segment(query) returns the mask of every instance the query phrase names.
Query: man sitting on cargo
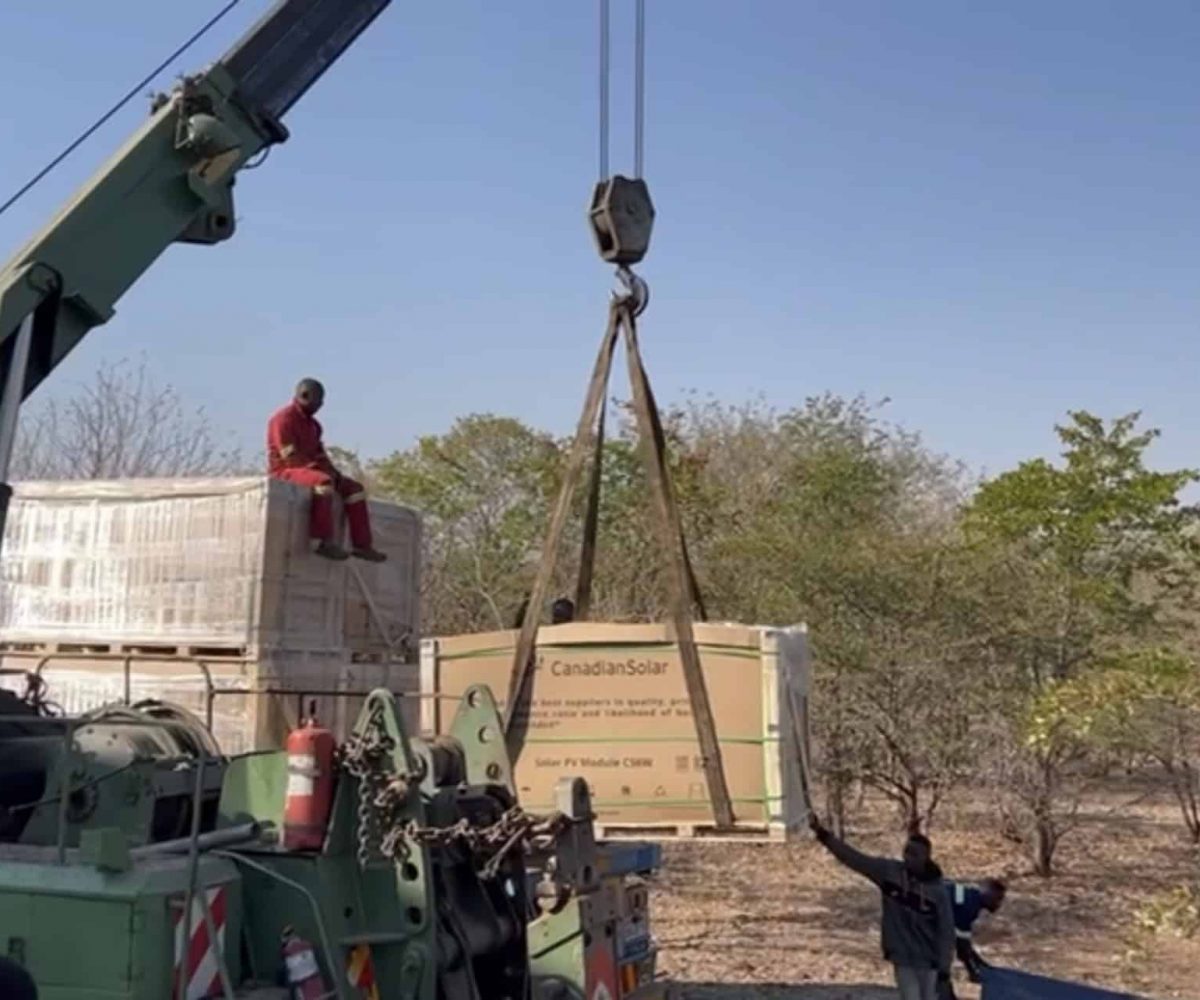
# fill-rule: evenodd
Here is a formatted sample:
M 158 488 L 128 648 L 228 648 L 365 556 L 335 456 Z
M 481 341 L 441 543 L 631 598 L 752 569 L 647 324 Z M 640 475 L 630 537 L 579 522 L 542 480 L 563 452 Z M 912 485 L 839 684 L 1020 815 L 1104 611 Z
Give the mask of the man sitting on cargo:
M 342 561 L 350 555 L 371 562 L 384 562 L 387 556 L 374 549 L 364 486 L 341 474 L 323 448 L 321 424 L 314 417 L 324 403 L 325 389 L 317 379 L 305 378 L 296 387 L 294 399 L 271 416 L 267 431 L 268 470 L 271 477 L 311 488 L 310 534 L 315 543 L 314 552 L 326 558 Z M 332 495 L 335 491 L 343 498 L 352 546 L 350 554 L 334 541 Z

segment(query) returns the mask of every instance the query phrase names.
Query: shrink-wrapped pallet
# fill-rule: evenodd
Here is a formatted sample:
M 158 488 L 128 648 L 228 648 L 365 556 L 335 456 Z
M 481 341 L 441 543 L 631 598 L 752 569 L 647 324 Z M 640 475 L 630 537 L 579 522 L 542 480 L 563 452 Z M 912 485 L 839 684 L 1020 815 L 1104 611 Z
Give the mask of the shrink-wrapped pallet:
M 588 780 L 599 827 L 606 834 L 658 832 L 685 835 L 713 833 L 713 815 L 678 649 L 670 626 L 579 622 L 540 629 L 528 707 L 514 721 L 525 734 L 515 770 L 520 800 L 533 810 L 551 808 L 555 781 L 574 774 Z M 807 709 L 808 654 L 806 629 L 697 624 L 695 635 L 739 831 L 782 839 L 805 824 L 806 811 L 796 737 Z M 512 669 L 516 631 L 426 639 L 421 649 L 422 730 L 442 733 L 452 719 L 457 700 L 471 684 L 486 683 L 503 703 Z
M 0 641 L 6 648 L 77 645 L 112 651 L 153 647 L 191 654 L 225 650 L 253 659 L 280 650 L 365 656 L 393 655 L 417 635 L 420 531 L 417 513 L 394 504 L 370 502 L 377 546 L 390 556 L 386 564 L 334 563 L 312 555 L 308 542 L 309 491 L 264 477 L 230 479 L 131 480 L 107 482 L 30 483 L 17 485 L 5 528 L 0 590 Z
M 210 720 L 219 743 L 229 753 L 276 747 L 299 718 L 302 701 L 316 698 L 321 719 L 343 734 L 352 722 L 361 699 L 334 696 L 381 686 L 415 695 L 419 586 L 419 519 L 413 511 L 390 503 L 370 502 L 376 545 L 390 557 L 385 564 L 333 563 L 311 554 L 308 536 L 309 492 L 266 477 L 18 484 L 8 513 L 0 569 L 0 663 L 7 670 L 40 671 L 51 699 L 73 714 L 116 701 L 150 698 L 176 702 Z M 3 685 L 20 689 L 26 679 L 9 674 Z M 411 725 L 416 724 L 415 698 L 404 703 Z

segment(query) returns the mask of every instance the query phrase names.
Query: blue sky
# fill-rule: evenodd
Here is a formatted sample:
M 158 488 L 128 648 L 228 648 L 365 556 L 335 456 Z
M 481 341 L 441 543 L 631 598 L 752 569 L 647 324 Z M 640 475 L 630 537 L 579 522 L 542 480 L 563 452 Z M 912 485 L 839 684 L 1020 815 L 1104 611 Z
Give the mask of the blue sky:
M 760 395 L 782 407 L 824 391 L 892 398 L 887 412 L 938 448 L 992 472 L 1056 447 L 1051 426 L 1071 407 L 1114 415 L 1138 408 L 1166 433 L 1155 454 L 1159 464 L 1199 464 L 1200 184 L 1200 6 L 1186 0 L 837 1 L 648 0 L 647 176 L 659 211 L 652 251 L 643 268 L 655 294 L 642 331 L 648 366 L 663 400 L 694 390 L 733 401 Z M 240 234 L 219 249 L 173 247 L 42 391 L 65 392 L 104 360 L 138 355 L 254 450 L 267 414 L 305 373 L 326 380 L 328 436 L 371 455 L 386 453 L 469 412 L 505 412 L 561 433 L 573 426 L 604 315 L 610 275 L 593 252 L 583 213 L 596 172 L 596 5 L 594 0 L 396 2 L 288 118 L 293 138 L 237 187 Z M 45 0 L 7 5 L 1 19 L 0 195 L 7 195 L 219 5 L 132 0 Z M 145 115 L 139 100 L 0 222 L 0 252 L 11 253 Z M 631 0 L 614 0 L 614 167 L 629 167 Z M 190 70 L 217 56 L 268 4 L 248 0 L 177 68 Z

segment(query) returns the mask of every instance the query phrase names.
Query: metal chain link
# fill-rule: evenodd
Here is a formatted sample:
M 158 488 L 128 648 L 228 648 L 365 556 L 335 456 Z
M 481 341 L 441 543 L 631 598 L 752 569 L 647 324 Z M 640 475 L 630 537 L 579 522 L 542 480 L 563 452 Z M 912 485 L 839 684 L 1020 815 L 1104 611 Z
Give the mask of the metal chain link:
M 505 858 L 518 847 L 547 847 L 570 821 L 561 812 L 542 818 L 527 813 L 518 805 L 511 807 L 494 823 L 481 827 L 473 826 L 465 817 L 446 827 L 425 826 L 413 820 L 400 821 L 399 815 L 413 787 L 409 775 L 392 773 L 384 765 L 392 760 L 395 744 L 383 729 L 381 712 L 369 719 L 366 733 L 352 735 L 341 748 L 341 767 L 358 781 L 357 828 L 357 861 L 364 868 L 373 857 L 406 860 L 418 844 L 445 848 L 457 843 L 465 847 L 474 857 L 481 877 L 488 879 L 496 877 Z
M 382 726 L 382 712 L 378 709 L 370 720 L 365 734 L 353 734 L 341 747 L 341 765 L 346 772 L 358 780 L 357 827 L 357 859 L 360 867 L 365 867 L 374 855 L 383 854 L 383 824 L 388 814 L 403 802 L 408 790 L 407 778 L 394 775 L 389 782 L 383 768 L 384 761 L 390 760 L 395 747 L 394 742 Z

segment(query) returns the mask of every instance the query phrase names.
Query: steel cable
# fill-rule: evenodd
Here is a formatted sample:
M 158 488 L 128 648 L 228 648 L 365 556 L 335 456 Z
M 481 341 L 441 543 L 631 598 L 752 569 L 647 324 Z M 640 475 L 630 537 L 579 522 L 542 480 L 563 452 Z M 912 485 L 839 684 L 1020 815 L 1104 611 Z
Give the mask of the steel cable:
M 644 150 L 645 58 L 645 0 L 637 0 L 636 10 L 635 67 L 635 157 L 634 178 L 641 178 L 643 173 Z
M 602 183 L 610 177 L 610 155 L 611 21 L 610 0 L 599 0 L 599 178 Z M 634 104 L 634 178 L 641 178 L 644 168 L 645 97 L 645 0 L 636 0 Z
M 610 7 L 609 0 L 600 0 L 599 6 L 600 12 L 599 98 L 599 178 L 601 182 L 607 180 L 609 175 L 609 105 L 610 73 Z
M 110 108 L 0 206 L 0 216 L 5 213 L 138 95 L 160 74 L 201 39 L 243 0 L 228 0 L 227 4 L 128 91 Z

